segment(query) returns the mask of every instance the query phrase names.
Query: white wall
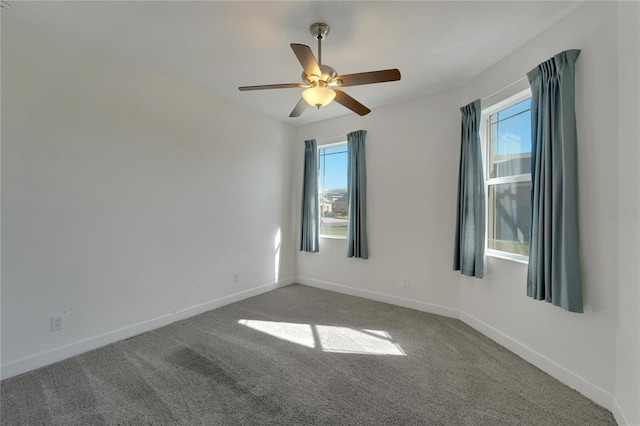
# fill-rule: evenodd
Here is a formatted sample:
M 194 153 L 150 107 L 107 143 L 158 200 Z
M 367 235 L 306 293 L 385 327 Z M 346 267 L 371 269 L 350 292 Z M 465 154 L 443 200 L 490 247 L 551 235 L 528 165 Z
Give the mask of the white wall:
M 617 260 L 617 223 L 604 215 L 606 209 L 614 209 L 617 203 L 617 154 L 616 139 L 618 123 L 617 110 L 617 12 L 615 3 L 589 2 L 483 73 L 464 87 L 462 91 L 468 101 L 492 92 L 524 75 L 538 64 L 561 51 L 573 48 L 583 49 L 576 66 L 576 109 L 578 125 L 579 197 L 579 213 L 585 314 L 570 313 L 544 302 L 534 300 L 526 296 L 526 265 L 488 257 L 488 275 L 481 285 L 465 277 L 460 278 L 461 293 L 460 306 L 464 320 L 482 329 L 527 359 L 533 360 L 555 375 L 603 405 L 611 407 L 610 394 L 614 388 L 618 267 Z
M 432 96 L 392 106 L 372 108 L 372 112 L 363 118 L 354 114 L 298 128 L 294 164 L 296 171 L 296 206 L 299 213 L 304 140 L 315 138 L 320 145 L 322 139 L 360 129 L 366 129 L 367 185 L 369 256 L 367 260 L 346 258 L 346 240 L 320 238 L 319 253 L 298 252 L 296 264 L 298 281 L 306 284 L 390 302 L 451 316 L 457 316 L 459 293 L 458 284 L 451 277 L 453 242 L 452 230 L 455 219 L 455 197 L 450 197 L 457 189 L 457 166 L 459 159 L 459 106 L 456 100 L 445 96 Z M 410 279 L 410 288 L 404 288 L 401 281 L 405 278 Z
M 459 89 L 376 109 L 363 119 L 354 115 L 298 128 L 295 159 L 297 193 L 301 188 L 303 139 L 318 139 L 359 129 L 367 129 L 368 202 L 371 259 L 365 261 L 345 258 L 343 241 L 322 239 L 319 254 L 297 253 L 298 280 L 307 284 L 456 316 L 612 411 L 620 423 L 638 424 L 639 329 L 638 316 L 638 218 L 627 217 L 624 222 L 606 215 L 607 210 L 638 209 L 638 41 L 637 5 L 625 5 L 619 14 L 614 2 L 588 2 Z M 494 258 L 487 259 L 488 274 L 483 281 L 462 276 L 451 270 L 459 147 L 459 107 L 477 98 L 484 98 L 526 75 L 528 71 L 559 52 L 571 48 L 583 49 L 577 63 L 576 99 L 579 145 L 579 211 L 585 314 L 575 314 L 526 296 L 526 264 Z M 526 79 L 484 101 L 485 107 L 529 86 Z M 634 50 L 621 64 L 621 68 L 634 63 L 636 67 L 619 72 L 618 43 L 622 50 Z M 412 288 L 403 289 L 399 280 L 406 276 L 412 279 Z M 624 20 L 619 33 L 618 20 Z M 618 108 L 626 112 L 618 117 Z
M 618 185 L 616 209 L 623 212 L 623 217 L 616 217 L 618 228 L 619 284 L 619 309 L 617 321 L 615 395 L 619 406 L 613 409 L 626 413 L 628 424 L 640 425 L 640 273 L 638 267 L 640 259 L 640 217 L 634 216 L 640 209 L 640 122 L 638 118 L 640 114 L 640 2 L 625 2 L 618 5 L 618 66 L 619 96 L 618 121 L 619 125 L 618 144 Z
M 277 253 L 274 242 L 279 229 L 281 233 L 279 283 L 291 282 L 295 274 L 290 170 L 293 128 L 238 107 L 222 103 L 211 96 L 163 76 L 130 67 L 81 48 L 68 52 L 72 45 L 51 35 L 24 28 L 3 17 L 2 95 L 2 376 L 6 377 L 77 353 L 274 287 Z M 64 330 L 50 332 L 50 317 L 64 315 Z M 240 283 L 234 283 L 233 273 L 240 273 Z

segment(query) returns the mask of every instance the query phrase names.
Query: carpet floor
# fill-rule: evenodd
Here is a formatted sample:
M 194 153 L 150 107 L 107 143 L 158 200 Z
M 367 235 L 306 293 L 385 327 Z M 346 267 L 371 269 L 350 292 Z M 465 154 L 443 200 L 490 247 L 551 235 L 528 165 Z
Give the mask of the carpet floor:
M 400 307 L 294 284 L 157 329 L 1 382 L 0 424 L 6 425 L 382 425 L 616 425 L 611 413 L 459 321 Z

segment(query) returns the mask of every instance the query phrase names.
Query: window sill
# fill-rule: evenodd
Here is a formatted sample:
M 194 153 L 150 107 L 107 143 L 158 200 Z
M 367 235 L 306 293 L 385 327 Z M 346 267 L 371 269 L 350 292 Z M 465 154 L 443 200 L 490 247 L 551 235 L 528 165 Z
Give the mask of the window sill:
M 497 251 L 486 249 L 485 256 L 498 258 L 524 264 L 528 264 L 528 256 L 519 255 L 506 252 Z

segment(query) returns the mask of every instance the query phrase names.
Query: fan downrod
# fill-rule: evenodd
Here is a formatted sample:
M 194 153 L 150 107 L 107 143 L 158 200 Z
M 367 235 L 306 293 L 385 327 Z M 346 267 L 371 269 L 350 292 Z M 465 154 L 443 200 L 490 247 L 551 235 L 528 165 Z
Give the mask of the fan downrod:
M 322 65 L 322 54 L 321 45 L 322 41 L 326 38 L 329 32 L 330 28 L 326 23 L 322 23 L 318 22 L 311 25 L 310 30 L 311 35 L 317 40 L 318 50 L 318 64 Z

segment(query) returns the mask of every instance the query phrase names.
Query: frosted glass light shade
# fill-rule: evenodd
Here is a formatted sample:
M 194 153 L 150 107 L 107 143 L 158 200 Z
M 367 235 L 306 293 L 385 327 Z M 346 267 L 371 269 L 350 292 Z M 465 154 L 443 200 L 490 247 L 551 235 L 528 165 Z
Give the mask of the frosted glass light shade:
M 325 87 L 317 86 L 315 87 L 309 88 L 303 91 L 302 94 L 303 99 L 310 105 L 316 107 L 326 106 L 328 104 L 336 97 L 336 93 L 332 90 Z

